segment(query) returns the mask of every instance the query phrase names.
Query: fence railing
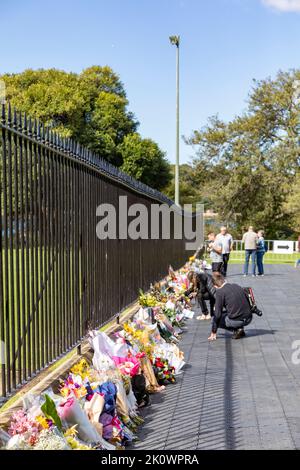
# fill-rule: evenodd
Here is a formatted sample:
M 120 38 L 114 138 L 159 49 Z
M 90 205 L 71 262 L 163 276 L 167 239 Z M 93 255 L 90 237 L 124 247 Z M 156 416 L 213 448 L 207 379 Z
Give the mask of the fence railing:
M 185 241 L 172 238 L 172 226 L 170 240 L 99 240 L 96 235 L 96 207 L 103 202 L 113 204 L 118 211 L 119 196 L 126 195 L 129 203 L 142 203 L 148 207 L 154 202 L 172 204 L 165 196 L 130 177 L 70 139 L 64 139 L 45 128 L 36 120 L 32 120 L 2 105 L 1 123 L 0 164 L 1 183 L 0 200 L 1 213 L 0 225 L 0 338 L 5 357 L 1 359 L 1 385 L 0 396 L 6 396 L 42 369 L 79 343 L 86 333 L 88 328 L 102 325 L 137 298 L 139 288 L 147 289 L 150 282 L 165 276 L 169 262 L 177 269 L 186 259 Z
M 297 251 L 297 246 L 298 242 L 296 241 L 293 242 L 293 249 L 294 253 L 275 253 L 274 248 L 275 240 L 265 240 L 266 245 L 268 250 L 265 258 L 265 262 L 279 261 L 286 262 L 294 262 Z M 230 257 L 231 261 L 243 261 L 245 257 L 244 245 L 242 240 L 234 240 L 233 245 L 233 249 Z

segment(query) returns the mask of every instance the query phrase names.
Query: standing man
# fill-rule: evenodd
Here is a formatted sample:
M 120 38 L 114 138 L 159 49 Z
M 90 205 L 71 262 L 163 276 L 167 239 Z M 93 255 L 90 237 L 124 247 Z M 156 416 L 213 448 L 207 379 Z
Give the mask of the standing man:
M 212 271 L 215 272 L 221 272 L 223 264 L 222 249 L 222 247 L 221 242 L 216 239 L 216 236 L 214 232 L 212 232 L 208 234 L 209 245 L 208 246 L 208 251 L 210 254 L 210 256 L 212 264 Z
M 220 233 L 217 236 L 217 240 L 221 243 L 222 247 L 222 258 L 223 260 L 222 273 L 225 278 L 227 274 L 227 269 L 230 256 L 230 251 L 231 253 L 233 243 L 233 239 L 232 235 L 227 232 L 227 227 L 223 225 L 220 229 Z
M 248 276 L 249 261 L 251 257 L 252 269 L 252 276 L 255 277 L 256 275 L 256 256 L 257 250 L 258 236 L 256 232 L 254 231 L 253 226 L 250 226 L 247 232 L 245 233 L 244 233 L 242 241 L 245 245 L 245 257 L 244 272 L 244 276 Z

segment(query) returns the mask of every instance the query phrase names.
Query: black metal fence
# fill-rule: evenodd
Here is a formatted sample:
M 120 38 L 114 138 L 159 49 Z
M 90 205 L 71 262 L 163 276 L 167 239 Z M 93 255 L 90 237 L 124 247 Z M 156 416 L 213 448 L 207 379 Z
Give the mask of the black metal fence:
M 142 203 L 150 207 L 151 203 L 172 203 L 165 196 L 130 177 L 70 139 L 64 139 L 44 127 L 36 120 L 32 120 L 3 105 L 1 119 L 0 169 L 1 179 L 0 205 L 1 209 L 0 226 L 1 239 L 0 274 L 0 334 L 2 353 L 0 396 L 5 396 L 77 344 L 84 337 L 88 328 L 102 325 L 137 298 L 138 288 L 147 289 L 150 282 L 165 276 L 169 262 L 177 268 L 184 262 L 186 257 L 184 240 L 99 240 L 96 235 L 96 207 L 103 202 L 113 204 L 117 209 L 120 194 L 128 196 L 128 203 Z

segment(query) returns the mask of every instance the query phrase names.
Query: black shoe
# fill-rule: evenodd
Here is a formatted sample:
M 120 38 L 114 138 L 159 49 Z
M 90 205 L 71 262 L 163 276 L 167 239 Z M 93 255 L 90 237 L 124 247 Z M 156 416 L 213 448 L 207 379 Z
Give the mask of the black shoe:
M 246 336 L 245 333 L 244 329 L 242 328 L 241 328 L 237 330 L 233 333 L 232 338 L 233 339 L 240 339 Z

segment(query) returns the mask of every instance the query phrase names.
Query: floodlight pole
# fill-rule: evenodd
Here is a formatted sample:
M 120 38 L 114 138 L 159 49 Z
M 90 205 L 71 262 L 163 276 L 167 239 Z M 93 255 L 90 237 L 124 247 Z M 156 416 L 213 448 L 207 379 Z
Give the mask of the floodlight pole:
M 179 171 L 180 149 L 180 124 L 179 113 L 180 107 L 179 109 L 180 104 L 179 97 L 179 86 L 180 82 L 179 71 L 179 62 L 180 58 L 179 53 L 180 40 L 180 36 L 170 36 L 170 40 L 171 44 L 176 46 L 176 152 L 175 175 L 175 204 L 179 206 L 180 205 L 179 200 L 180 196 L 179 191 Z

